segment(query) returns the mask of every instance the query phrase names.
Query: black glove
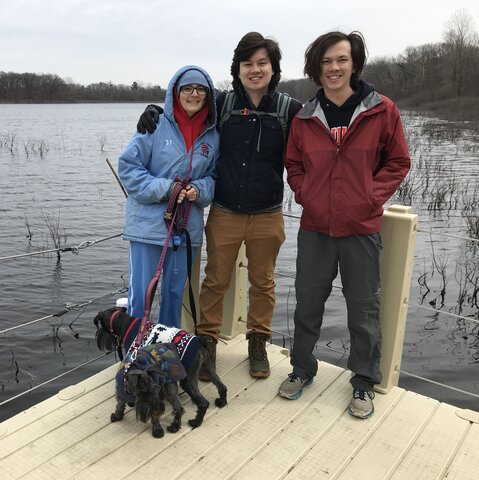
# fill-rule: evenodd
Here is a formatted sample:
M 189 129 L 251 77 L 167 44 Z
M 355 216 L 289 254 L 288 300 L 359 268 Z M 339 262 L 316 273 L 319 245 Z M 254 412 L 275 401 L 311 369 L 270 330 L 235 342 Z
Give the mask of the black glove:
M 159 119 L 159 115 L 163 113 L 163 109 L 157 105 L 151 104 L 146 107 L 146 109 L 141 115 L 137 124 L 137 132 L 144 134 L 147 132 L 152 133 L 156 130 Z

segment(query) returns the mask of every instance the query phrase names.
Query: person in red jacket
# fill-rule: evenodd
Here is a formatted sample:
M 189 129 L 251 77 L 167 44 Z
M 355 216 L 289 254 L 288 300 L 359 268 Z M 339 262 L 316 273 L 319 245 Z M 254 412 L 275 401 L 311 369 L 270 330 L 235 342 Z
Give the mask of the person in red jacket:
M 312 352 L 319 338 L 325 304 L 339 269 L 346 303 L 351 346 L 348 367 L 353 373 L 351 382 L 354 391 L 348 411 L 358 418 L 366 418 L 373 414 L 374 385 L 381 382 L 380 363 L 381 338 L 380 321 L 380 258 L 382 248 L 380 230 L 384 203 L 393 195 L 410 169 L 410 158 L 399 113 L 394 103 L 360 78 L 366 59 L 366 49 L 363 36 L 359 33 L 329 32 L 317 38 L 306 50 L 304 73 L 320 86 L 315 98 L 307 102 L 293 120 L 288 141 L 285 163 L 288 182 L 295 195 L 295 201 L 303 207 L 298 237 L 296 288 L 295 332 L 291 360 L 293 371 L 279 388 L 279 395 L 289 399 L 299 399 L 303 387 L 310 384 L 317 372 L 317 361 Z

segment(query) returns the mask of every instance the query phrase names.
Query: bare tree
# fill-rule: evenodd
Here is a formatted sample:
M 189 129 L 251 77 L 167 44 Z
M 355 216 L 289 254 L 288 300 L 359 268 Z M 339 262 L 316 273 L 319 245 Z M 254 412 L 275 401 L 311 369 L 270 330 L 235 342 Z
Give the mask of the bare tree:
M 474 26 L 474 21 L 470 14 L 464 9 L 458 9 L 445 24 L 444 38 L 446 45 L 449 49 L 452 67 L 452 80 L 455 87 L 455 92 L 457 96 L 462 96 L 464 89 L 464 82 L 467 76 L 470 72 L 471 63 L 468 58 L 468 54 L 471 50 L 475 51 L 474 47 L 478 46 L 478 36 Z
M 229 80 L 225 80 L 217 81 L 216 84 L 216 88 L 220 91 L 225 91 L 231 90 L 232 86 L 232 81 L 228 79 Z

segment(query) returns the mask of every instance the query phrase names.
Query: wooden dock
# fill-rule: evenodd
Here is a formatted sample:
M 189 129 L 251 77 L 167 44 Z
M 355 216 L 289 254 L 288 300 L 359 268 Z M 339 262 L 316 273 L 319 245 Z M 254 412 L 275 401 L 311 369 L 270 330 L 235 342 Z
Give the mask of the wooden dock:
M 193 416 L 193 407 L 186 395 L 182 395 L 186 411 L 181 429 L 177 434 L 166 433 L 162 439 L 152 438 L 150 426 L 136 421 L 131 408 L 122 422 L 110 423 L 110 414 L 115 407 L 113 379 L 117 369 L 115 365 L 0 424 L 0 472 L 3 479 L 122 479 L 126 478 L 195 479 L 365 479 L 423 480 L 434 479 L 479 479 L 479 413 L 463 410 L 396 387 L 386 395 L 376 394 L 375 413 L 370 419 L 362 420 L 350 416 L 346 411 L 351 395 L 350 372 L 323 362 L 319 363 L 318 375 L 312 385 L 304 389 L 302 397 L 294 402 L 277 396 L 278 386 L 291 370 L 288 358 L 282 348 L 270 344 L 267 349 L 273 372 L 268 379 L 255 380 L 248 375 L 247 344 L 243 334 L 218 346 L 218 371 L 228 388 L 228 405 L 221 410 L 213 406 L 216 390 L 210 384 L 202 383 L 202 390 L 212 404 L 201 427 L 192 431 L 186 421 Z M 163 426 L 172 418 L 167 412 Z

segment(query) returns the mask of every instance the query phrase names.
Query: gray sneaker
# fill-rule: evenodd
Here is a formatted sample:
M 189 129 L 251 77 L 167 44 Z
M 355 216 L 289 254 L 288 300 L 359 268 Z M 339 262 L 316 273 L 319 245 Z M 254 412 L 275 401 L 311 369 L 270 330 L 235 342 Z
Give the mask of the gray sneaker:
M 375 395 L 373 391 L 367 391 L 356 389 L 354 389 L 352 399 L 350 404 L 348 408 L 349 413 L 354 416 L 363 419 L 369 418 L 374 412 L 374 406 L 372 400 L 374 399 Z
M 285 381 L 283 381 L 279 388 L 278 394 L 283 397 L 289 399 L 293 400 L 297 399 L 301 396 L 303 387 L 307 386 L 311 384 L 314 378 L 303 379 L 294 373 L 290 373 Z

